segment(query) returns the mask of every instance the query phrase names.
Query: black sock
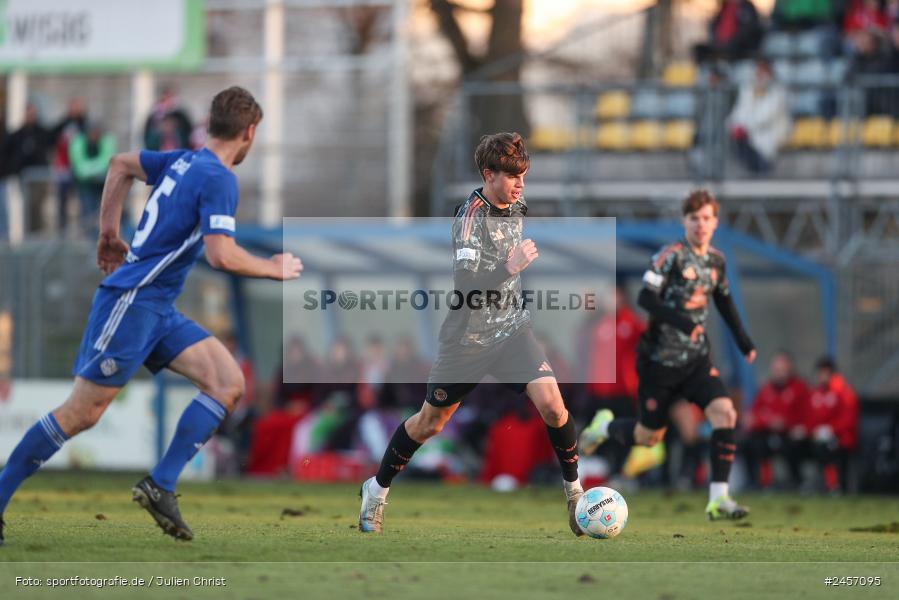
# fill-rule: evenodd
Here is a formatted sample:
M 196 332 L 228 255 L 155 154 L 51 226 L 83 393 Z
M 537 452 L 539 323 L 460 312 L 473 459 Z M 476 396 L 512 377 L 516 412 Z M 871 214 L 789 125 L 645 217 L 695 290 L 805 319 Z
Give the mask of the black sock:
M 616 418 L 608 425 L 608 433 L 610 438 L 629 448 L 635 444 L 634 431 L 637 421 L 633 418 Z
M 404 422 L 400 424 L 392 437 L 383 457 L 376 478 L 377 483 L 384 488 L 390 487 L 393 479 L 398 473 L 404 469 L 414 454 L 422 444 L 415 441 L 407 433 Z
M 735 430 L 732 428 L 724 428 L 720 429 L 713 429 L 711 437 L 711 482 L 728 482 L 730 471 L 734 460 L 736 448 L 735 439 Z
M 559 460 L 562 471 L 563 477 L 565 481 L 572 482 L 578 480 L 577 431 L 576 433 L 574 422 L 569 412 L 568 418 L 565 424 L 557 428 L 546 425 L 550 441 Z

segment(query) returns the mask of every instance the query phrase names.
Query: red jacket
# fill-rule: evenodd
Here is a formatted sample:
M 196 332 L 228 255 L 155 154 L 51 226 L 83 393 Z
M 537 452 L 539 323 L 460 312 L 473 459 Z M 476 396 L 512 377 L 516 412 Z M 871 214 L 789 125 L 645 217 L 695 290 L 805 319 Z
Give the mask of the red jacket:
M 827 385 L 817 387 L 812 390 L 806 411 L 805 424 L 810 436 L 814 437 L 814 432 L 817 427 L 824 425 L 830 426 L 838 440 L 841 448 L 848 449 L 854 448 L 857 443 L 858 414 L 859 410 L 858 402 L 855 392 L 841 374 L 833 374 Z
M 801 378 L 794 376 L 784 386 L 778 386 L 771 382 L 766 383 L 757 393 L 747 417 L 748 430 L 752 432 L 786 432 L 798 425 L 805 425 L 805 413 L 808 405 L 810 392 L 808 387 Z
M 627 306 L 621 306 L 614 316 L 606 316 L 595 325 L 590 335 L 590 362 L 588 366 L 587 390 L 593 395 L 603 397 L 637 397 L 638 376 L 636 370 L 636 360 L 639 338 L 646 328 L 645 322 Z

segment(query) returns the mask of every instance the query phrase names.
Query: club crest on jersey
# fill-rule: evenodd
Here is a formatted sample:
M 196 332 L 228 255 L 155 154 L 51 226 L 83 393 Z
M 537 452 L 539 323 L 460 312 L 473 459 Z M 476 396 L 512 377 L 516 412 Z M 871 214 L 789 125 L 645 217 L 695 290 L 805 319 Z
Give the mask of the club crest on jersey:
M 697 274 L 695 270 L 692 266 L 687 266 L 683 271 L 682 275 L 683 275 L 684 279 L 692 280 L 697 278 Z
M 101 372 L 104 376 L 109 377 L 115 374 L 118 370 L 118 366 L 115 360 L 111 358 L 107 358 L 101 362 L 100 367 Z

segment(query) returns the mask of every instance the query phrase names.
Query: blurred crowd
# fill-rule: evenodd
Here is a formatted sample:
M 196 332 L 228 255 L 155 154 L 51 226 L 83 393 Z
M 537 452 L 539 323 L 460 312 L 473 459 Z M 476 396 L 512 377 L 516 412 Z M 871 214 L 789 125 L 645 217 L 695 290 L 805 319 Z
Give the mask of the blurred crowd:
M 17 185 L 24 200 L 24 229 L 27 234 L 49 235 L 53 234 L 93 238 L 96 234 L 101 194 L 110 158 L 117 152 L 117 138 L 109 131 L 100 114 L 91 114 L 82 98 L 73 97 L 67 103 L 63 114 L 55 121 L 49 121 L 35 103 L 29 103 L 26 108 L 24 121 L 18 129 L 10 131 L 0 113 L 0 240 L 6 239 L 9 232 L 8 186 Z M 164 88 L 146 120 L 144 131 L 144 147 L 151 150 L 167 150 L 202 147 L 205 142 L 205 124 L 194 125 L 172 89 Z
M 256 476 L 288 475 L 301 479 L 338 481 L 356 478 L 380 458 L 396 426 L 422 406 L 430 364 L 422 360 L 411 338 L 399 338 L 392 345 L 373 335 L 357 353 L 348 338 L 335 339 L 323 360 L 318 360 L 300 336 L 288 340 L 283 364 L 261 385 L 233 339 L 228 341 L 246 374 L 247 395 L 220 431 L 228 450 L 226 464 L 240 465 L 241 473 Z M 791 356 L 779 350 L 771 360 L 769 377 L 741 416 L 741 453 L 745 483 L 759 488 L 798 489 L 806 492 L 847 490 L 851 460 L 857 445 L 859 410 L 857 396 L 830 358 L 820 358 L 816 364 L 814 383 L 806 384 L 796 373 Z M 557 475 L 554 454 L 546 439 L 544 423 L 528 399 L 487 380 L 473 391 L 438 438 L 426 445 L 409 466 L 406 476 L 445 479 L 474 479 L 503 490 L 534 482 L 553 481 Z M 586 425 L 599 408 L 609 407 L 619 416 L 636 416 L 638 380 L 635 365 L 638 340 L 646 326 L 619 287 L 615 310 L 586 322 L 575 355 L 584 357 L 583 365 L 569 365 L 545 339 L 541 341 L 561 382 L 582 381 L 591 383 L 561 383 L 563 395 L 580 428 Z M 612 480 L 618 485 L 663 485 L 683 489 L 706 485 L 709 429 L 699 408 L 683 400 L 671 409 L 671 426 L 664 442 L 655 448 L 624 448 L 609 440 L 595 457 L 582 457 L 582 477 L 591 485 Z M 609 360 L 609 348 L 615 348 L 615 360 Z
M 830 119 L 837 115 L 836 86 L 869 75 L 886 76 L 899 73 L 899 0 L 778 0 L 767 24 L 750 0 L 722 0 L 719 10 L 710 23 L 707 41 L 694 47 L 694 58 L 705 74 L 711 89 L 729 77 L 737 81 L 739 89 L 736 98 L 725 98 L 722 102 L 733 154 L 750 173 L 764 173 L 772 170 L 779 150 L 787 141 L 791 131 L 791 117 L 809 116 Z M 899 103 L 893 88 L 867 90 L 863 114 L 899 117 Z M 755 61 L 750 75 L 745 77 L 735 72 L 751 61 Z M 807 88 L 804 93 L 791 95 L 788 88 L 794 84 L 801 84 Z M 693 164 L 700 170 L 702 161 L 713 157 L 696 157 Z M 703 132 L 701 124 L 697 136 L 697 146 L 707 132 Z

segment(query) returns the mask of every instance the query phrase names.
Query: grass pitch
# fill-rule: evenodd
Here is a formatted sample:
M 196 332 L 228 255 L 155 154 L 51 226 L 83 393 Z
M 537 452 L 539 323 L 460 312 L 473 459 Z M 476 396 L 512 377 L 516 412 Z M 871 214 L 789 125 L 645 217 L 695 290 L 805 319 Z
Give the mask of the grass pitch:
M 149 516 L 130 501 L 130 487 L 140 476 L 81 473 L 41 473 L 25 484 L 7 510 L 7 543 L 0 550 L 0 597 L 114 597 L 221 598 L 316 597 L 539 598 L 556 598 L 572 593 L 667 599 L 853 596 L 895 598 L 899 592 L 899 536 L 888 524 L 899 520 L 899 498 L 802 498 L 795 496 L 741 496 L 753 513 L 744 523 L 704 521 L 705 494 L 664 494 L 656 491 L 626 494 L 631 516 L 626 530 L 615 540 L 576 538 L 569 532 L 562 489 L 529 489 L 502 495 L 480 487 L 421 484 L 400 479 L 390 495 L 383 535 L 361 535 L 357 530 L 358 486 L 245 481 L 179 485 L 181 509 L 197 538 L 182 544 L 162 535 Z M 861 585 L 849 578 L 839 591 L 825 585 L 824 577 L 881 577 L 880 585 Z M 51 589 L 51 578 L 115 578 L 127 579 L 130 584 L 63 582 Z M 850 531 L 884 524 L 884 532 Z M 16 577 L 38 579 L 42 585 L 27 585 Z

